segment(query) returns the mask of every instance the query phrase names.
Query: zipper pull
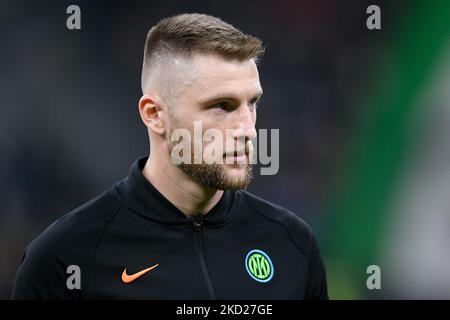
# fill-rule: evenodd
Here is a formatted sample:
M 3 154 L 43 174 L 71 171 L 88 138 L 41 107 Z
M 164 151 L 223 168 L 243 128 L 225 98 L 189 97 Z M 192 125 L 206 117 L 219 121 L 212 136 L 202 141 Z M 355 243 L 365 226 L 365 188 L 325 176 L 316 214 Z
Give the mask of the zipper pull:
M 192 217 L 192 223 L 195 229 L 198 231 L 202 228 L 203 222 L 203 216 L 202 214 L 198 214 Z

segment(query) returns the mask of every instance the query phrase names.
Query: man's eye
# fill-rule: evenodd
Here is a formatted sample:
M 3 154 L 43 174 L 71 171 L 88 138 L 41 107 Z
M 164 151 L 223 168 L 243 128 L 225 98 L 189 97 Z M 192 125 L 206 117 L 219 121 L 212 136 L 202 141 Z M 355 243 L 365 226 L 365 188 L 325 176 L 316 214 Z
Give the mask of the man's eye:
M 257 108 L 257 105 L 258 101 L 254 101 L 249 103 L 249 107 L 252 111 L 253 110 Z
M 231 108 L 230 107 L 227 103 L 223 102 L 219 103 L 217 103 L 212 106 L 212 108 L 219 109 L 221 109 L 227 111 Z

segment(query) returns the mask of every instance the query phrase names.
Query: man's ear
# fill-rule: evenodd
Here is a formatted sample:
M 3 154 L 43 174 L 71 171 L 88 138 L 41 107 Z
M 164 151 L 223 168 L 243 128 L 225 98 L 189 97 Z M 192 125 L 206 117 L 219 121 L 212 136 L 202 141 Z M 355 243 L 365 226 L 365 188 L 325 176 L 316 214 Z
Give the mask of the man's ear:
M 160 106 L 158 102 L 156 102 L 153 98 L 149 96 L 144 94 L 139 101 L 139 110 L 140 116 L 143 122 L 147 128 L 160 135 L 164 135 L 165 131 L 164 121 L 161 116 L 164 111 L 162 111 Z

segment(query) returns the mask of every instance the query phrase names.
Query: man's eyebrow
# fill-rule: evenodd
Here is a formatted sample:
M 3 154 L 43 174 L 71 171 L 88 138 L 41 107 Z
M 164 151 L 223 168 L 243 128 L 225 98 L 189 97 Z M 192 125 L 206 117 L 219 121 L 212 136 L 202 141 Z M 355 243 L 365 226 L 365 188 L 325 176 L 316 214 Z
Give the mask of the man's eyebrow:
M 252 99 L 253 100 L 254 100 L 258 101 L 261 97 L 263 94 L 263 90 L 261 90 L 257 92 Z
M 235 94 L 233 93 L 220 93 L 215 95 L 208 97 L 204 99 L 200 102 L 201 105 L 205 105 L 213 103 L 218 101 L 229 100 L 234 100 L 236 101 L 241 99 Z M 259 100 L 260 98 L 263 94 L 263 90 L 256 92 L 256 94 L 250 99 L 253 100 Z

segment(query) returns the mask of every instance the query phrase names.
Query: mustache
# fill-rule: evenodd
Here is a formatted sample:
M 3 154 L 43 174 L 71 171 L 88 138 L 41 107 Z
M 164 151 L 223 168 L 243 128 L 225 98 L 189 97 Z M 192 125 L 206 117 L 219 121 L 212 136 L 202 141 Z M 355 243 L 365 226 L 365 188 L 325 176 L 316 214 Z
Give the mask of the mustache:
M 249 140 L 244 144 L 240 144 L 233 149 L 225 151 L 224 154 L 224 156 L 236 156 L 249 155 L 253 150 L 253 145 L 251 140 Z

